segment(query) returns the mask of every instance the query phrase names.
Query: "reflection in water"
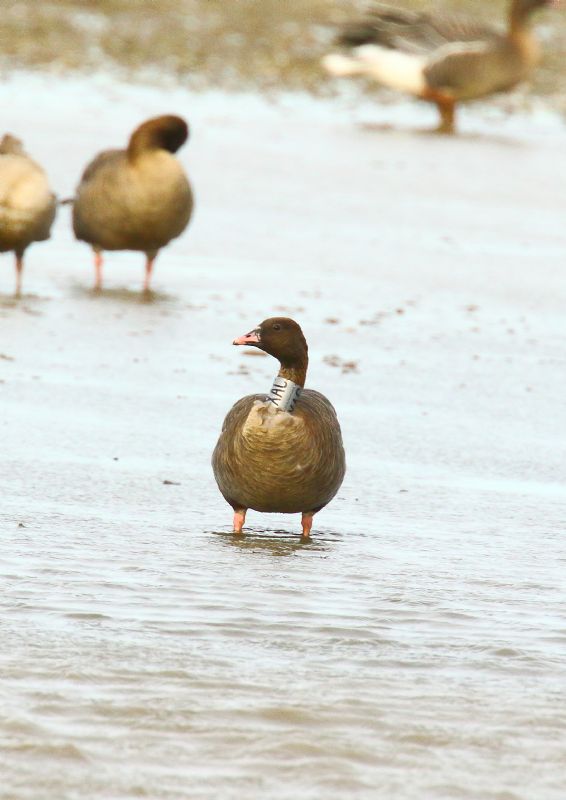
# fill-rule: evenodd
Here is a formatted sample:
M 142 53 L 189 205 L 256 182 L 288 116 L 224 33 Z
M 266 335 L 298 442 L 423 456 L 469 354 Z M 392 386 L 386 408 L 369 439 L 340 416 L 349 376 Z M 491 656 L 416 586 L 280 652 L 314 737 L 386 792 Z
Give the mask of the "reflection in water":
M 441 147 L 448 135 L 430 127 L 409 127 L 405 125 L 397 126 L 391 123 L 365 122 L 359 122 L 356 128 L 369 133 L 394 135 L 398 138 L 404 135 L 409 137 L 417 134 L 439 142 Z M 459 129 L 457 133 L 449 136 L 451 141 L 464 143 L 471 142 L 484 142 L 510 148 L 528 150 L 528 144 L 515 136 L 499 134 L 496 127 L 494 130 L 485 130 L 481 132 L 472 132 Z
M 73 295 L 78 296 L 89 297 L 93 299 L 99 299 L 116 301 L 117 303 L 142 304 L 154 304 L 165 303 L 172 304 L 178 302 L 178 298 L 174 295 L 164 292 L 157 291 L 152 289 L 146 291 L 141 288 L 131 288 L 126 286 L 118 287 L 110 286 L 99 289 L 92 287 L 88 287 L 80 284 L 76 284 L 72 287 Z
M 17 295 L 15 294 L 0 294 L 0 308 L 12 309 L 13 308 L 19 308 L 32 313 L 33 311 L 28 304 L 34 304 L 48 302 L 51 298 L 30 292 L 25 292 L 25 291 Z
M 23 299 L 24 295 L 20 294 L 20 295 L 15 294 L 9 295 L 0 295 L 0 308 L 12 308 L 21 304 Z
M 251 526 L 244 529 L 244 535 L 238 536 L 232 532 L 218 531 L 210 531 L 211 535 L 219 537 L 223 545 L 236 548 L 241 551 L 265 552 L 275 556 L 290 556 L 306 549 L 319 552 L 328 551 L 336 540 L 332 535 L 317 531 L 309 540 L 304 540 L 300 534 L 282 530 L 268 530 Z

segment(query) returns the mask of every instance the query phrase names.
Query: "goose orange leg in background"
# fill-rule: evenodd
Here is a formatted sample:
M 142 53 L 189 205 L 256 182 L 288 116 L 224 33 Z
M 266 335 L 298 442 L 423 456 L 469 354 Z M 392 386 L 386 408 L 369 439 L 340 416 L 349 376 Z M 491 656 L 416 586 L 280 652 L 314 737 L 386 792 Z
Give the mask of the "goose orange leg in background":
M 440 122 L 438 126 L 434 131 L 435 133 L 448 134 L 455 134 L 456 102 L 453 96 L 440 92 L 429 89 L 423 92 L 422 99 L 433 102 L 436 106 L 439 112 L 440 118 Z
M 16 281 L 16 285 L 15 294 L 18 298 L 21 294 L 22 284 L 23 262 L 23 252 L 16 252 L 15 257 Z
M 95 284 L 94 289 L 98 291 L 102 289 L 103 277 L 103 256 L 100 250 L 95 249 L 94 252 L 95 280 Z
M 102 251 L 98 250 L 94 250 L 95 282 L 94 289 L 98 291 L 102 290 L 103 284 L 103 265 L 104 261 Z M 150 292 L 150 287 L 153 270 L 156 257 L 156 253 L 146 254 L 145 276 L 143 290 L 146 293 Z
M 151 280 L 153 272 L 154 265 L 157 254 L 156 251 L 152 253 L 146 253 L 146 258 L 145 275 L 143 291 L 146 293 L 150 292 L 150 288 Z
M 437 133 L 454 134 L 455 132 L 455 104 L 454 100 L 444 100 L 435 102 L 440 113 L 441 121 L 437 129 Z

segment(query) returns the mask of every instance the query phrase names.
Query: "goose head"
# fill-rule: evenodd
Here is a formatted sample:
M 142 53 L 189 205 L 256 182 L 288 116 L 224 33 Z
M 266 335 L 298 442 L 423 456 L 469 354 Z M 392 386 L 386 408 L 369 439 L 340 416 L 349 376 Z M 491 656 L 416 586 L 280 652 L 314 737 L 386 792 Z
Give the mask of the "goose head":
M 538 9 L 546 7 L 557 7 L 561 5 L 561 0 L 513 0 L 511 7 L 513 13 L 519 17 L 526 17 Z
M 0 141 L 0 154 L 25 155 L 22 141 L 11 134 L 7 133 L 2 138 Z
M 253 330 L 235 339 L 232 344 L 253 346 L 271 355 L 280 362 L 281 370 L 279 374 L 286 377 L 299 385 L 303 386 L 308 364 L 308 346 L 300 326 L 292 319 L 285 317 L 274 317 L 265 320 Z
M 128 155 L 133 159 L 142 152 L 157 150 L 165 150 L 171 153 L 176 153 L 187 140 L 189 135 L 189 128 L 185 120 L 178 116 L 172 115 L 164 115 L 144 121 L 133 133 L 130 139 L 128 147 Z

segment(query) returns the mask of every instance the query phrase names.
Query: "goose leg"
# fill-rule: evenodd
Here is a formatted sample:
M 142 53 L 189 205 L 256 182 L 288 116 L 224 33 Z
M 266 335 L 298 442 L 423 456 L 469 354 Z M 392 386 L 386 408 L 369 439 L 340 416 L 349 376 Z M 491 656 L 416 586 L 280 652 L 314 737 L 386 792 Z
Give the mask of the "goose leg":
M 437 130 L 438 133 L 447 134 L 455 134 L 455 102 L 451 99 L 443 99 L 437 101 L 436 104 L 440 114 L 441 120 Z
M 15 258 L 16 280 L 16 285 L 15 294 L 18 298 L 21 294 L 22 283 L 23 263 L 23 253 L 16 253 Z
M 143 289 L 146 294 L 150 291 L 150 286 L 156 254 L 157 253 L 147 253 L 146 256 L 144 287 Z
M 233 532 L 238 535 L 243 535 L 243 526 L 245 522 L 246 513 L 247 509 L 238 509 L 234 511 L 233 526 Z
M 103 260 L 103 256 L 101 250 L 94 250 L 95 281 L 95 290 L 102 290 L 102 280 Z
M 313 522 L 314 512 L 303 512 L 301 521 L 302 527 L 302 539 L 309 539 L 312 526 Z

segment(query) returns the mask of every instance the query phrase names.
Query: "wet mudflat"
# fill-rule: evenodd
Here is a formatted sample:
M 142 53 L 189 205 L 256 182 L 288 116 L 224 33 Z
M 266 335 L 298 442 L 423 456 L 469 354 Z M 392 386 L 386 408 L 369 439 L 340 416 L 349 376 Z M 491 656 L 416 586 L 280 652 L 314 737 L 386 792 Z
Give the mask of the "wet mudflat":
M 171 110 L 188 116 L 194 135 L 180 156 L 194 182 L 197 210 L 189 232 L 159 255 L 152 298 L 141 298 L 142 258 L 134 254 L 108 254 L 105 291 L 94 295 L 90 252 L 71 237 L 67 207 L 60 210 L 52 241 L 29 249 L 22 300 L 12 300 L 12 258 L 0 260 L 1 507 L 0 797 L 11 800 L 95 798 L 346 798 L 563 800 L 566 751 L 564 582 L 566 495 L 564 487 L 565 130 L 552 118 L 464 115 L 464 135 L 450 141 L 411 132 L 434 117 L 419 106 L 349 108 L 290 96 L 273 105 L 251 97 L 141 89 L 107 82 L 49 81 L 19 76 L 0 86 L 5 128 L 22 137 L 62 197 L 71 194 L 84 164 L 99 148 L 120 145 L 141 118 Z M 232 338 L 275 312 L 299 319 L 311 345 L 308 384 L 332 398 L 343 426 L 349 474 L 336 500 L 315 518 L 313 543 L 300 545 L 298 517 L 249 515 L 247 536 L 240 542 L 230 534 L 231 512 L 216 490 L 208 461 L 226 410 L 241 394 L 268 389 L 277 365 L 231 347 Z
M 328 93 L 336 91 L 340 82 L 330 83 L 320 63 L 340 25 L 360 15 L 369 5 L 361 0 L 268 0 L 135 0 L 44 0 L 40 5 L 34 0 L 4 0 L 0 22 L 0 75 L 10 74 L 15 69 L 46 70 L 56 74 L 72 71 L 88 75 L 101 68 L 117 70 L 124 79 L 164 76 L 195 89 L 209 88 L 278 90 L 282 88 Z M 542 44 L 542 62 L 533 77 L 532 90 L 564 113 L 563 66 L 566 49 L 566 18 L 558 9 L 550 9 L 536 14 L 536 28 Z M 501 27 L 507 22 L 508 0 L 443 0 L 437 6 L 438 11 Z M 423 11 L 423 0 L 401 0 L 388 5 Z M 522 91 L 502 101 L 519 105 L 527 100 Z M 374 93 L 377 87 L 366 84 L 365 89 Z

